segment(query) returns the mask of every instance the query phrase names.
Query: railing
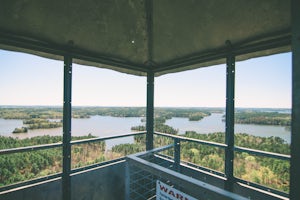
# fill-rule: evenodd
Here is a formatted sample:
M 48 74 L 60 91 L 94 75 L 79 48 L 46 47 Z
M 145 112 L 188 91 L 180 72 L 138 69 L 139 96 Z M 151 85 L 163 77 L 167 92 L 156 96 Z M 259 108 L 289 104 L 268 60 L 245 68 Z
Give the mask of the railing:
M 173 144 L 170 146 L 174 147 L 174 157 L 169 157 L 165 155 L 161 155 L 162 157 L 173 160 L 173 170 L 179 172 L 180 172 L 182 165 L 190 166 L 193 169 L 199 169 L 208 173 L 216 175 L 226 180 L 226 174 L 222 172 L 216 171 L 212 169 L 194 164 L 189 162 L 183 161 L 180 158 L 181 153 L 180 148 L 182 142 L 191 142 L 199 144 L 213 147 L 225 150 L 228 146 L 225 144 L 200 140 L 196 139 L 183 137 L 178 135 L 174 135 L 157 132 L 153 133 L 158 136 L 167 137 L 173 139 Z M 21 153 L 33 151 L 51 149 L 56 148 L 60 148 L 64 145 L 61 143 L 54 143 L 52 144 L 48 144 L 32 146 L 22 147 L 18 148 L 4 149 L 0 150 L 0 156 L 5 155 L 17 153 Z M 234 152 L 241 153 L 245 152 L 246 153 L 258 156 L 262 156 L 281 160 L 290 161 L 290 155 L 286 155 L 274 153 L 234 146 Z M 71 146 L 76 145 L 83 144 L 92 143 L 115 139 L 119 138 L 136 136 L 141 135 L 145 135 L 147 132 L 137 132 L 128 134 L 105 137 L 94 138 L 81 140 L 71 141 Z M 27 185 L 47 180 L 54 179 L 62 177 L 62 173 L 58 173 L 22 182 L 4 186 L 0 188 L 0 192 Z M 236 183 L 240 183 L 278 195 L 285 197 L 289 196 L 287 193 L 268 187 L 255 183 L 238 178 L 235 177 L 234 180 Z M 71 173 L 74 173 L 108 164 L 119 161 L 125 159 L 125 156 L 120 158 L 111 160 L 89 165 L 83 167 L 71 169 Z M 227 159 L 223 162 L 229 162 Z
M 198 166 L 192 163 L 180 161 L 180 150 L 181 142 L 192 142 L 204 145 L 215 147 L 222 149 L 226 149 L 227 145 L 225 144 L 207 141 L 200 140 L 196 139 L 183 137 L 178 135 L 173 135 L 159 132 L 155 132 L 154 134 L 160 136 L 172 138 L 174 141 L 174 161 L 175 169 L 180 172 L 180 163 L 185 164 L 193 168 L 201 169 L 202 170 L 226 178 L 226 174 L 215 170 L 200 166 Z M 234 148 L 234 152 L 243 152 L 254 155 L 258 156 L 262 156 L 286 161 L 290 161 L 291 156 L 282 154 L 269 152 L 258 150 L 241 147 L 235 146 Z M 241 183 L 261 190 L 273 193 L 274 194 L 279 195 L 283 197 L 288 197 L 289 195 L 290 194 L 268 187 L 252 182 L 248 181 L 235 177 L 234 176 L 234 181 L 237 183 Z M 230 162 L 229 160 L 225 160 L 225 162 Z
M 0 156 L 4 155 L 8 155 L 16 153 L 22 153 L 36 151 L 41 150 L 45 150 L 57 148 L 62 148 L 64 144 L 60 142 L 58 143 L 47 144 L 39 145 L 22 147 L 6 149 L 1 149 L 0 152 Z M 56 173 L 47 176 L 33 179 L 7 185 L 0 187 L 0 192 L 6 191 L 11 189 L 20 187 L 25 186 L 31 184 L 38 183 L 44 181 L 53 179 L 60 178 L 62 177 L 62 173 Z M 94 138 L 72 141 L 70 142 L 71 146 L 81 144 L 94 143 L 109 140 L 127 137 L 129 137 L 146 134 L 145 133 L 147 132 L 135 132 L 133 133 L 103 137 Z M 75 173 L 78 172 L 97 167 L 111 163 L 120 161 L 125 159 L 125 157 L 120 157 L 122 158 L 119 158 L 99 163 L 93 164 L 78 168 L 71 169 L 71 173 Z
M 173 144 L 154 149 L 149 151 L 127 156 L 126 181 L 126 189 L 125 200 L 161 199 L 159 198 L 168 199 L 216 199 L 229 199 L 244 200 L 249 199 L 233 193 L 196 179 L 185 175 L 174 170 L 175 163 L 160 156 L 162 151 L 172 148 L 176 148 L 176 144 Z M 161 186 L 162 184 L 166 186 Z

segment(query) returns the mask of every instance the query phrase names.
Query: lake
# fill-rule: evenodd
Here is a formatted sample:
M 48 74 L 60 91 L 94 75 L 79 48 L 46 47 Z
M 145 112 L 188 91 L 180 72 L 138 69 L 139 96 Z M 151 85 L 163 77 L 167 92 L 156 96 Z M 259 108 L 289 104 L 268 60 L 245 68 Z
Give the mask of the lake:
M 122 117 L 98 116 L 92 116 L 89 118 L 80 119 L 74 118 L 72 120 L 72 136 L 81 136 L 91 134 L 95 136 L 106 137 L 104 136 L 120 135 L 127 134 L 131 132 L 131 126 L 141 125 L 141 118 L 137 117 L 130 117 L 126 118 Z M 42 129 L 28 130 L 28 133 L 11 134 L 16 127 L 22 127 L 23 125 L 22 120 L 6 120 L 0 118 L 0 135 L 22 138 L 33 137 L 43 135 L 51 135 L 53 136 L 62 135 L 62 127 L 58 128 L 48 129 Z M 106 141 L 106 145 L 109 150 L 113 145 L 117 144 L 126 143 L 133 143 L 133 137 L 125 137 L 123 138 L 110 140 Z
M 179 134 L 183 134 L 187 131 L 194 131 L 205 134 L 208 133 L 221 132 L 225 132 L 225 124 L 222 120 L 224 114 L 218 113 L 212 113 L 211 116 L 206 117 L 199 121 L 190 121 L 186 118 L 173 118 L 166 121 L 166 124 L 174 128 L 179 130 Z M 291 133 L 283 126 L 262 125 L 246 124 L 235 124 L 235 133 L 246 133 L 252 135 L 265 137 L 269 137 L 274 136 L 279 137 L 283 139 L 289 144 L 291 140 Z
M 78 136 L 87 135 L 90 133 L 95 136 L 100 136 L 100 137 L 116 135 L 127 134 L 131 132 L 131 127 L 134 126 L 143 125 L 140 117 L 131 117 L 125 118 L 121 117 L 99 116 L 93 116 L 86 119 L 72 119 L 72 136 Z M 173 118 L 166 121 L 166 124 L 179 130 L 179 134 L 183 134 L 187 131 L 194 131 L 202 133 L 225 132 L 225 124 L 222 120 L 223 114 L 217 113 L 211 113 L 213 114 L 198 121 L 190 121 L 186 118 Z M 290 131 L 287 131 L 283 126 L 259 125 L 237 124 L 235 126 L 235 133 L 247 133 L 253 135 L 266 137 L 275 136 L 283 138 L 288 143 L 290 143 Z M 42 135 L 62 135 L 62 128 L 29 130 L 28 133 L 12 134 L 12 131 L 17 127 L 22 127 L 23 125 L 22 120 L 10 120 L 0 119 L 0 135 L 22 138 L 31 137 Z M 113 145 L 123 143 L 133 143 L 133 137 L 128 137 L 106 141 L 107 148 L 110 149 Z

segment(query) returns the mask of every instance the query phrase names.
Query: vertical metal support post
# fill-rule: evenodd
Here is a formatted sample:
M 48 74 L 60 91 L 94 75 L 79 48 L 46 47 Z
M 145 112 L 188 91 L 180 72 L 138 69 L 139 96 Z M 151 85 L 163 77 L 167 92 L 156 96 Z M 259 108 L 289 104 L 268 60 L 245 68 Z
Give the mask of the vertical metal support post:
M 125 163 L 125 200 L 130 200 L 130 169 L 128 161 Z
M 153 143 L 154 123 L 154 73 L 152 70 L 149 70 L 147 74 L 147 95 L 146 126 L 147 133 L 146 136 L 146 150 L 150 150 L 153 149 Z M 147 42 L 148 52 L 148 59 L 149 59 L 147 64 L 149 68 L 149 69 L 151 69 L 153 54 L 153 1 L 151 0 L 146 0 L 145 3 L 147 28 L 147 32 L 146 32 L 148 40 Z
M 174 138 L 174 166 L 176 171 L 179 172 L 180 172 L 180 139 L 176 138 Z
M 225 183 L 225 189 L 229 191 L 233 190 L 234 179 L 233 172 L 234 148 L 234 102 L 235 80 L 235 57 L 231 55 L 229 55 L 226 62 L 227 64 L 226 86 L 226 113 L 225 142 L 227 146 L 226 150 L 225 151 L 225 174 L 227 178 L 226 182 Z
M 292 17 L 291 15 L 292 23 L 292 113 L 291 136 L 291 157 L 290 180 L 290 200 L 299 200 L 300 198 L 299 184 L 300 176 L 300 14 L 299 10 L 300 6 L 300 0 L 291 0 L 291 9 Z
M 70 145 L 71 137 L 71 102 L 72 80 L 72 58 L 69 56 L 65 56 L 64 59 L 64 93 L 63 114 L 63 165 L 62 186 L 63 199 L 66 200 L 71 200 L 71 179 L 70 175 L 71 171 L 71 143 Z
M 153 142 L 154 124 L 154 74 L 151 70 L 147 75 L 147 99 L 146 118 L 146 127 L 147 131 L 146 138 L 146 150 L 150 150 L 153 149 Z

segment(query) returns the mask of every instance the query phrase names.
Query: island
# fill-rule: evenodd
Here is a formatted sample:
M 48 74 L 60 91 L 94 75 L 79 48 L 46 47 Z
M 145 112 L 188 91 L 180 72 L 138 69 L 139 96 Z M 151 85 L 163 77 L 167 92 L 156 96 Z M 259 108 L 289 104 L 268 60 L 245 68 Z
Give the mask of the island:
M 28 132 L 28 128 L 26 127 L 22 127 L 20 128 L 15 128 L 13 132 L 11 132 L 15 134 L 16 133 L 27 133 Z
M 46 129 L 62 127 L 62 121 L 56 122 L 58 121 L 52 121 L 45 119 L 37 118 L 35 118 L 31 119 L 23 120 L 23 124 L 26 125 L 25 127 L 17 128 L 16 127 L 12 133 L 26 133 L 29 131 L 27 130 L 40 129 Z

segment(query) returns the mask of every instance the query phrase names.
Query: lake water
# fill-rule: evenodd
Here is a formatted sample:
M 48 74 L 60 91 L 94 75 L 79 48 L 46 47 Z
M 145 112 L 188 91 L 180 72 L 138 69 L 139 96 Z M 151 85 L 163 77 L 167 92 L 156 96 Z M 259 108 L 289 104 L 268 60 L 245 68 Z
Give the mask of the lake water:
M 95 136 L 103 137 L 107 136 L 120 135 L 124 134 L 125 135 L 131 132 L 131 127 L 134 126 L 141 125 L 141 118 L 137 117 L 132 117 L 124 118 L 120 117 L 100 116 L 94 116 L 84 119 L 72 119 L 72 136 L 80 136 L 87 135 L 90 133 Z M 62 128 L 42 129 L 28 130 L 28 133 L 11 134 L 16 127 L 22 127 L 23 125 L 22 120 L 10 120 L 0 119 L 0 135 L 22 138 L 32 137 L 36 136 L 45 135 L 51 135 L 53 136 L 62 135 Z M 116 139 L 106 141 L 106 145 L 109 150 L 113 145 L 117 144 L 126 143 L 133 143 L 134 140 L 133 137 L 126 137 L 122 138 Z
M 100 137 L 116 135 L 127 134 L 131 132 L 131 127 L 134 126 L 143 125 L 140 117 L 132 117 L 128 118 L 104 116 L 92 116 L 91 118 L 83 119 L 72 119 L 72 136 L 78 136 L 87 135 L 90 133 L 95 136 L 100 136 Z M 205 118 L 200 121 L 190 121 L 186 118 L 173 118 L 166 121 L 166 124 L 179 130 L 179 133 L 182 134 L 186 131 L 194 131 L 202 133 L 225 132 L 225 123 L 221 121 L 223 114 L 217 113 L 212 113 L 212 115 Z M 283 138 L 286 142 L 290 143 L 290 131 L 286 131 L 285 127 L 280 126 L 235 124 L 235 133 L 246 133 L 258 136 L 268 137 L 275 136 Z M 29 130 L 28 133 L 12 134 L 12 131 L 17 127 L 23 127 L 22 120 L 10 120 L 0 119 L 0 135 L 16 137 L 22 138 L 31 137 L 42 135 L 62 135 L 62 128 Z M 110 149 L 113 145 L 123 143 L 133 143 L 133 137 L 128 137 L 106 141 L 107 148 Z
M 199 121 L 190 121 L 186 118 L 173 118 L 166 121 L 166 124 L 174 128 L 179 130 L 179 134 L 183 134 L 187 131 L 195 131 L 199 133 L 204 133 L 204 134 L 208 133 L 219 132 L 225 132 L 225 124 L 222 120 L 224 114 L 216 113 L 212 113 L 212 115 L 204 118 Z M 279 137 L 283 139 L 289 144 L 291 140 L 291 136 L 290 132 L 285 127 L 281 126 L 264 125 L 242 124 L 235 124 L 235 133 L 245 133 L 257 136 L 268 137 L 274 136 Z

